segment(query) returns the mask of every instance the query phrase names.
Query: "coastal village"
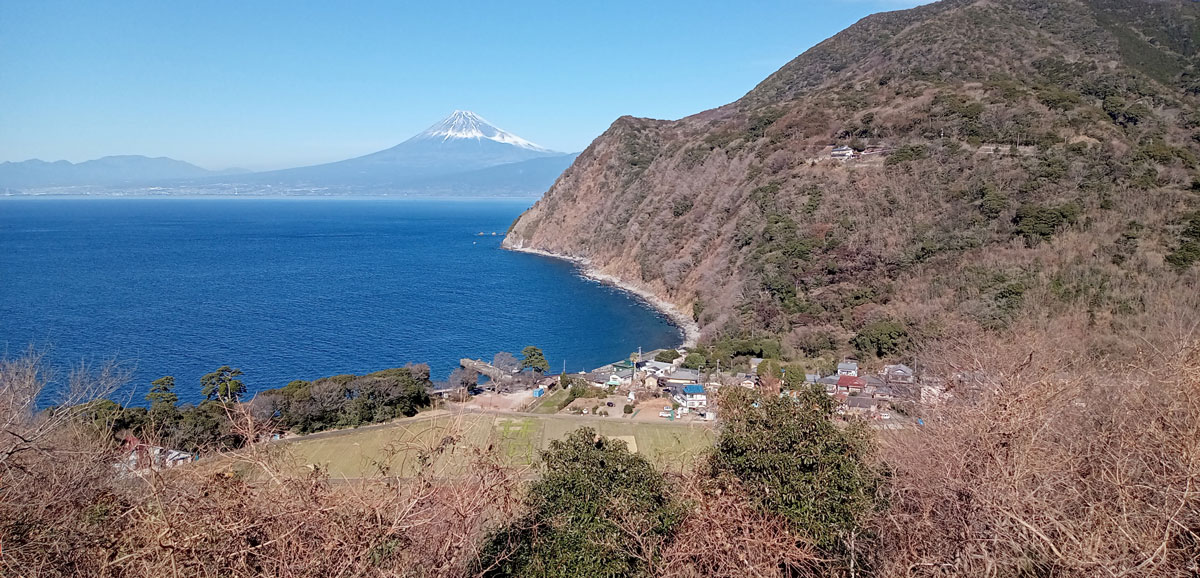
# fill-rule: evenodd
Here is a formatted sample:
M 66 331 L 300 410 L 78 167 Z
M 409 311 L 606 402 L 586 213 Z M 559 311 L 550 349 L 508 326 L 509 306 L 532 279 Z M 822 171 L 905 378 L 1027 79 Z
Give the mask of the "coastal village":
M 451 382 L 437 382 L 430 391 L 436 406 L 412 419 L 429 419 L 422 416 L 465 414 L 515 420 L 552 416 L 567 430 L 601 421 L 611 423 L 612 435 L 634 441 L 633 430 L 639 427 L 691 426 L 710 431 L 720 423 L 720 392 L 726 388 L 748 388 L 768 395 L 797 396 L 798 387 L 820 387 L 832 400 L 836 414 L 846 419 L 862 419 L 878 429 L 896 429 L 912 422 L 902 409 L 904 402 L 936 403 L 946 395 L 936 386 L 921 382 L 913 368 L 903 364 L 886 364 L 867 372 L 855 359 L 839 362 L 833 374 L 806 373 L 801 381 L 789 377 L 770 360 L 749 358 L 749 372 L 685 367 L 688 349 L 651 351 L 579 373 L 539 374 L 525 370 L 497 367 L 483 360 L 461 359 L 462 370 L 483 379 L 468 388 Z M 179 467 L 198 460 L 201 455 L 153 445 L 130 435 L 125 438 L 123 457 L 117 468 L 130 473 Z M 308 436 L 279 431 L 259 441 L 301 441 Z
M 797 394 L 783 385 L 797 380 L 787 378 L 786 371 L 759 358 L 750 358 L 748 372 L 686 367 L 687 349 L 653 351 L 582 372 L 543 376 L 537 379 L 520 379 L 519 371 L 508 375 L 482 360 L 463 359 L 463 366 L 490 378 L 468 392 L 444 383 L 434 394 L 438 397 L 476 408 L 506 408 L 515 411 L 530 411 L 567 401 L 557 412 L 565 414 L 628 418 L 641 421 L 658 420 L 693 422 L 714 422 L 720 418 L 719 393 L 723 388 L 738 387 L 786 396 Z M 828 375 L 805 373 L 802 385 L 820 387 L 831 397 L 838 415 L 859 417 L 876 423 L 880 427 L 899 427 L 904 418 L 897 404 L 907 400 L 935 403 L 944 394 L 934 386 L 920 383 L 914 369 L 904 364 L 885 364 L 873 371 L 865 371 L 857 361 L 846 359 L 836 365 L 836 372 Z M 585 384 L 593 395 L 572 397 L 565 391 L 572 384 Z M 667 362 L 663 352 L 678 354 Z M 780 375 L 770 375 L 769 367 L 778 370 Z

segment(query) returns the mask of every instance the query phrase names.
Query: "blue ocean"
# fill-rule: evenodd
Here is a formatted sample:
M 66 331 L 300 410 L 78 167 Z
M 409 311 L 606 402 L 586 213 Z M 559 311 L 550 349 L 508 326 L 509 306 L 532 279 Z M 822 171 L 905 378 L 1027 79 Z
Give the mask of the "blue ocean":
M 116 360 L 132 371 L 131 383 L 113 398 L 139 404 L 152 379 L 174 375 L 181 401 L 199 401 L 200 376 L 224 364 L 242 369 L 249 392 L 283 386 L 290 380 L 379 370 L 414 362 L 429 363 L 435 379 L 444 379 L 463 357 L 490 359 L 498 350 L 518 354 L 528 344 L 543 348 L 554 370 L 576 371 L 624 358 L 632 351 L 674 346 L 681 334 L 665 317 L 625 292 L 583 278 L 570 262 L 501 250 L 505 229 L 532 201 L 309 198 L 250 199 L 0 198 L 0 346 L 12 357 L 32 346 L 46 353 L 62 382 L 70 367 Z

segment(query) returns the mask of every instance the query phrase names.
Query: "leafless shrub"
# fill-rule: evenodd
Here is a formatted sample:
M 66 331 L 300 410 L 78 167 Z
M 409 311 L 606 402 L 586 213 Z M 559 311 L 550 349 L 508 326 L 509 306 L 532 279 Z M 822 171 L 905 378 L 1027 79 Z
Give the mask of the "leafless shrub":
M 128 372 L 112 361 L 95 368 L 83 363 L 70 373 L 66 389 L 58 392 L 46 391 L 52 381 L 53 373 L 46 363 L 44 353 L 31 349 L 21 356 L 0 358 L 0 472 L 11 467 L 21 467 L 12 459 L 24 452 L 47 452 L 47 441 L 86 410 L 84 403 L 107 395 L 128 381 Z M 43 411 L 38 407 L 53 404 L 53 408 Z
M 1124 368 L 1107 367 L 1071 349 L 1083 337 L 1028 330 L 1007 338 L 966 340 L 930 355 L 940 359 L 955 401 L 926 415 L 926 425 L 885 437 L 885 456 L 894 469 L 888 510 L 877 523 L 882 544 L 877 556 L 883 576 L 1196 576 L 1200 547 L 1200 395 L 1200 343 L 1193 338 L 1170 356 L 1149 354 Z
M 453 434 L 427 443 L 415 477 L 333 481 L 319 466 L 298 472 L 281 444 L 259 443 L 272 428 L 255 417 L 251 407 L 232 404 L 226 408 L 237 434 L 248 441 L 245 449 L 180 468 L 127 475 L 114 467 L 119 455 L 110 444 L 111 432 L 97 432 L 94 427 L 75 427 L 71 410 L 35 414 L 33 400 L 46 382 L 41 357 L 32 355 L 0 363 L 0 422 L 20 445 L 8 442 L 0 483 L 0 576 L 468 576 L 481 535 L 500 520 L 510 518 L 519 493 L 519 479 L 488 450 L 460 449 Z M 114 371 L 78 372 L 72 382 L 79 396 L 112 386 Z M 470 466 L 452 478 L 439 468 L 438 454 L 469 451 Z
M 658 575 L 669 578 L 717 577 L 817 576 L 816 557 L 801 537 L 794 534 L 785 520 L 756 508 L 747 497 L 744 490 L 731 479 L 715 480 L 699 475 L 690 475 L 678 480 L 681 496 L 692 504 L 693 508 L 678 530 L 672 542 L 664 549 Z

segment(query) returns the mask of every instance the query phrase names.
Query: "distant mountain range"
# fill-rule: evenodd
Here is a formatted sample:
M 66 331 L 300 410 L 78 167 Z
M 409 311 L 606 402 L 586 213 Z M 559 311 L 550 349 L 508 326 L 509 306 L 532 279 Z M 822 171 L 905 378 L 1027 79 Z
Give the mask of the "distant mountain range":
M 220 193 L 235 190 L 259 194 L 382 194 L 511 196 L 541 194 L 578 156 L 549 150 L 491 124 L 472 112 L 460 110 L 394 147 L 352 159 L 318 165 L 255 173 L 243 171 L 210 171 L 176 159 L 135 156 L 107 157 L 77 164 L 36 160 L 0 163 L 0 187 L 19 190 L 85 186 L 110 187 L 150 186 L 186 190 L 187 194 Z
M 0 162 L 0 187 L 16 189 L 90 185 L 99 186 L 115 186 L 165 180 L 198 178 L 234 174 L 247 171 L 235 169 L 227 171 L 210 171 L 186 162 L 165 157 L 154 158 L 137 155 L 121 155 L 74 163 L 63 160 L 50 162 L 34 159 L 21 162 Z

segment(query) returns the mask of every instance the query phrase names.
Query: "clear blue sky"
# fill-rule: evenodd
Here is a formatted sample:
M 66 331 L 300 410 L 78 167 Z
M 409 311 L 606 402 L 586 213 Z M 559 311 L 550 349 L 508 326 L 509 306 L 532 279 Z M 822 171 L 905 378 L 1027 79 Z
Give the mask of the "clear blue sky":
M 432 2 L 104 1 L 11 0 L 0 5 L 0 161 L 34 159 L 80 161 L 112 154 L 169 156 L 212 168 L 270 169 L 338 160 L 393 146 L 457 109 L 470 109 L 503 128 L 548 148 L 578 152 L 620 115 L 674 119 L 730 102 L 804 50 L 872 12 L 912 7 L 923 0 L 747 1 L 571 2 Z

